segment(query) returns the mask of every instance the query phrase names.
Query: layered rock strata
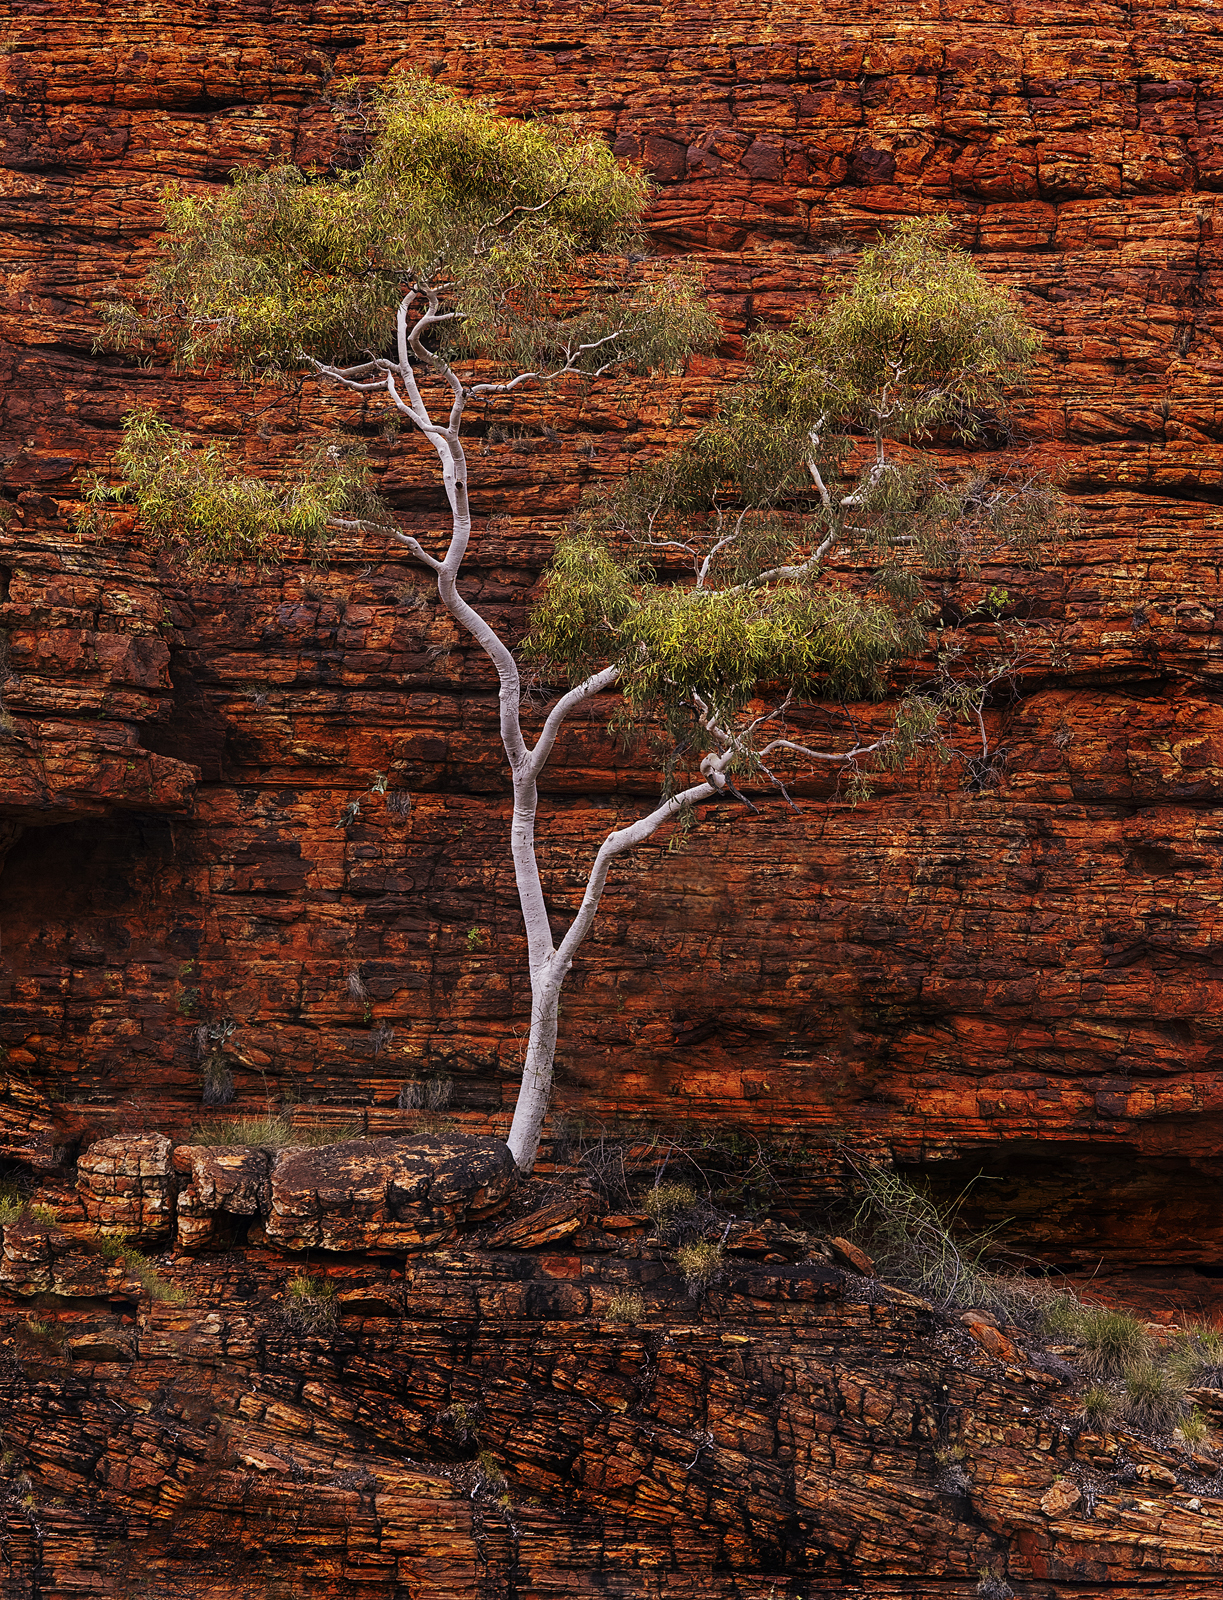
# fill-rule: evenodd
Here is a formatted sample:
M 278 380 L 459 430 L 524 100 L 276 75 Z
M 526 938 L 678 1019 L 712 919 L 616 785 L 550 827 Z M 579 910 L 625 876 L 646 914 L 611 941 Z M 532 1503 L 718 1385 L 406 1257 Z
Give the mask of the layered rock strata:
M 604 1215 L 594 1196 L 577 1196 L 391 1261 L 316 1252 L 309 1263 L 258 1247 L 173 1258 L 107 1257 L 71 1224 L 27 1218 L 3 1229 L 4 1590 L 15 1597 L 178 1593 L 223 1598 L 272 1593 L 420 1600 L 448 1595 L 805 1596 L 937 1597 L 1171 1594 L 1197 1600 L 1216 1594 L 1223 1543 L 1223 1493 L 1215 1454 L 1086 1428 L 1073 1371 L 1024 1333 L 979 1314 L 961 1320 L 834 1263 L 808 1236 L 768 1223 L 729 1229 L 720 1273 L 698 1300 L 639 1217 Z M 556 1237 L 562 1210 L 581 1230 Z

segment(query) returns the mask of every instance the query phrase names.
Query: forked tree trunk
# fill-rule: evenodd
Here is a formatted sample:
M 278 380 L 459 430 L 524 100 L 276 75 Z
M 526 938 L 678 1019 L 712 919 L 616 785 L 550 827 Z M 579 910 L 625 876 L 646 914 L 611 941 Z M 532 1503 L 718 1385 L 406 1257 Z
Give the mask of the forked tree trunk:
M 510 844 L 527 941 L 532 1000 L 531 1021 L 522 1081 L 508 1141 L 518 1167 L 528 1174 L 533 1168 L 551 1093 L 561 990 L 577 950 L 592 925 L 613 858 L 651 835 L 684 807 L 709 798 L 723 787 L 732 751 L 706 757 L 702 763 L 703 781 L 669 798 L 644 817 L 605 836 L 597 850 L 580 904 L 559 944 L 554 940 L 536 857 L 537 778 L 569 713 L 615 683 L 620 669 L 610 665 L 559 697 L 533 746 L 528 745 L 521 727 L 521 677 L 513 653 L 484 617 L 459 594 L 458 581 L 471 536 L 466 459 L 459 433 L 468 392 L 445 363 L 424 348 L 420 339 L 437 318 L 436 296 L 430 296 L 430 311 L 411 330 L 406 323 L 411 296 L 401 304 L 398 320 L 399 365 L 385 374 L 385 389 L 398 410 L 419 429 L 436 452 L 452 517 L 452 532 L 445 555 L 439 560 L 410 535 L 386 529 L 436 576 L 440 602 L 485 652 L 498 674 L 498 729 L 512 778 L 514 805 Z M 446 424 L 435 423 L 424 404 L 412 368 L 413 355 L 449 385 L 453 400 Z M 368 383 L 333 369 L 324 369 L 352 389 L 367 390 L 384 387 L 381 381 Z M 396 373 L 404 389 L 401 395 L 394 381 Z

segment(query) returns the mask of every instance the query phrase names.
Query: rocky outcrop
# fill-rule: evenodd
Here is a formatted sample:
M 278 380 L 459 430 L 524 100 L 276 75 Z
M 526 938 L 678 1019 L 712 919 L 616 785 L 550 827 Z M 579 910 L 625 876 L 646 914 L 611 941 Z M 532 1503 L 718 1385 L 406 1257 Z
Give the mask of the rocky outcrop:
M 513 1159 L 506 1144 L 473 1136 L 453 1136 L 444 1141 L 428 1139 L 403 1145 L 389 1138 L 353 1140 L 319 1150 L 289 1151 L 276 1162 L 271 1177 L 270 1207 L 265 1226 L 268 1242 L 293 1250 L 318 1248 L 336 1251 L 394 1252 L 455 1238 L 459 1222 L 486 1218 L 505 1205 L 518 1178 Z
M 160 1134 L 109 1138 L 92 1145 L 79 1160 L 78 1181 L 86 1218 L 102 1237 L 125 1238 L 143 1244 L 168 1245 L 173 1237 L 174 1210 L 177 1187 L 170 1139 Z
M 233 1219 L 259 1220 L 262 1241 L 287 1250 L 359 1251 L 377 1255 L 438 1245 L 456 1239 L 459 1225 L 487 1219 L 505 1206 L 519 1178 L 506 1143 L 473 1135 L 361 1138 L 316 1147 L 174 1146 L 168 1136 L 115 1136 L 92 1145 L 80 1160 L 78 1182 L 86 1221 L 99 1237 L 125 1239 L 130 1243 L 195 1250 L 215 1245 Z
M 703 256 L 724 350 L 646 397 L 596 393 L 493 417 L 473 452 L 474 589 L 513 635 L 551 541 L 586 483 L 617 474 L 707 412 L 741 356 L 744 331 L 836 290 L 877 228 L 911 212 L 948 210 L 985 271 L 1016 290 L 1045 339 L 1041 368 L 1006 451 L 1059 464 L 1078 520 L 1060 559 L 1039 575 L 991 572 L 1061 629 L 1057 670 L 1022 676 L 990 727 L 1006 758 L 995 787 L 969 793 L 951 774 L 890 777 L 866 805 L 800 793 L 800 813 L 719 809 L 684 852 L 650 848 L 618 872 L 565 997 L 558 1110 L 588 1125 L 699 1122 L 769 1139 L 795 1205 L 838 1187 L 841 1149 L 896 1157 L 1050 1260 L 1128 1274 L 1163 1315 L 1211 1298 L 1223 1248 L 1219 1147 L 1219 575 L 1219 21 L 1209 7 L 882 6 L 490 7 L 190 8 L 155 0 L 139 8 L 25 7 L 0 55 L 7 190 L 0 455 L 12 521 L 0 535 L 0 917 L 0 1155 L 62 1187 L 76 1154 L 136 1128 L 168 1135 L 173 1173 L 85 1166 L 84 1211 L 4 1229 L 5 1575 L 14 1596 L 126 1594 L 141 1584 L 227 1599 L 299 1586 L 330 1595 L 926 1595 L 1215 1594 L 1221 1529 L 1211 1459 L 1084 1427 L 1065 1375 L 1039 1364 L 1017 1330 L 948 1321 L 764 1235 L 699 1305 L 667 1263 L 643 1251 L 641 1221 L 542 1198 L 479 1250 L 457 1199 L 403 1209 L 417 1177 L 397 1160 L 333 1176 L 317 1154 L 187 1147 L 206 1084 L 260 1111 L 271 1097 L 386 1140 L 443 1108 L 468 1135 L 504 1133 L 527 1004 L 488 669 L 373 539 L 337 544 L 329 564 L 193 576 L 167 566 L 123 525 L 104 538 L 72 524 L 83 467 L 103 465 L 135 400 L 209 438 L 241 424 L 252 471 L 333 419 L 309 393 L 255 396 L 211 375 L 142 370 L 91 353 L 98 297 L 144 270 L 162 182 L 215 183 L 242 162 L 330 160 L 336 131 L 321 98 L 333 76 L 377 81 L 406 60 L 522 114 L 577 114 L 656 174 L 655 241 Z M 570 910 L 594 841 L 653 789 L 616 749 L 602 707 L 558 748 L 541 806 L 551 907 Z M 185 1304 L 149 1301 L 145 1280 L 91 1246 L 95 1227 L 162 1240 L 172 1190 Z M 429 541 L 438 491 L 411 447 L 371 440 L 374 463 L 404 522 Z M 314 1335 L 286 1316 L 287 1278 L 328 1286 Z M 334 1251 L 410 1247 L 412 1260 L 339 1260 Z

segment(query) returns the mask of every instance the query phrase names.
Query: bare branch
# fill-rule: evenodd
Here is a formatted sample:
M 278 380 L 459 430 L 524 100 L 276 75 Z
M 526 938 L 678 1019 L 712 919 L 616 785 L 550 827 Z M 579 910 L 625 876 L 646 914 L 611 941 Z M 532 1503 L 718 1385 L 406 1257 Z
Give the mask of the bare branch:
M 870 744 L 857 744 L 850 750 L 838 753 L 813 750 L 809 747 L 788 739 L 780 738 L 770 741 L 757 754 L 756 759 L 761 760 L 775 750 L 785 750 L 797 753 L 814 760 L 835 764 L 853 761 L 860 757 L 873 754 L 886 747 L 890 740 L 889 736 L 882 736 Z
M 546 719 L 545 724 L 529 757 L 529 770 L 536 778 L 546 762 L 563 722 L 576 708 L 613 685 L 621 673 L 617 666 L 611 666 L 592 675 L 569 691 L 556 702 Z

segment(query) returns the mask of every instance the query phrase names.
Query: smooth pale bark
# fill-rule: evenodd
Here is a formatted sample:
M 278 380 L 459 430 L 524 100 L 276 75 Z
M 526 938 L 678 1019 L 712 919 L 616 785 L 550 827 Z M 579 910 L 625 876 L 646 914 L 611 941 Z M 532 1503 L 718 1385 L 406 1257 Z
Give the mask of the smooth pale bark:
M 577 952 L 592 925 L 615 857 L 639 845 L 685 810 L 727 789 L 730 763 L 747 749 L 744 738 L 719 723 L 715 712 L 694 694 L 694 712 L 717 748 L 701 760 L 701 781 L 675 794 L 632 823 L 608 833 L 597 850 L 580 906 L 557 943 L 548 912 L 536 855 L 537 782 L 562 726 L 573 711 L 615 685 L 621 673 L 614 664 L 598 671 L 560 697 L 549 712 L 534 746 L 528 744 L 521 725 L 522 683 L 514 654 L 483 616 L 459 593 L 458 582 L 471 535 L 467 464 L 459 433 L 467 401 L 513 391 L 527 382 L 578 371 L 593 351 L 614 341 L 613 335 L 572 351 L 565 366 L 550 374 L 524 373 L 507 383 L 464 385 L 452 368 L 423 342 L 430 329 L 454 316 L 440 311 L 438 295 L 427 288 L 405 296 L 397 317 L 397 361 L 376 357 L 349 369 L 313 363 L 320 375 L 362 394 L 382 393 L 429 442 L 437 456 L 453 522 L 446 553 L 439 559 L 408 534 L 375 525 L 335 522 L 335 527 L 364 527 L 387 534 L 435 574 L 440 602 L 485 652 L 498 674 L 499 730 L 512 781 L 513 801 L 510 847 L 527 942 L 532 1008 L 522 1083 L 507 1143 L 521 1171 L 532 1171 L 550 1098 L 561 992 Z M 416 372 L 425 370 L 450 389 L 450 411 L 444 424 L 434 420 L 421 396 Z M 762 758 L 777 749 L 808 754 L 824 761 L 843 761 L 876 750 L 879 742 L 838 755 L 810 750 L 787 739 L 777 739 L 757 753 Z M 825 555 L 829 540 L 800 568 L 779 568 L 764 579 L 806 570 Z M 422 299 L 426 307 L 410 328 L 409 312 Z M 709 557 L 698 575 L 698 587 L 708 575 Z
M 458 582 L 471 535 L 467 464 L 459 432 L 467 399 L 490 393 L 504 393 L 541 374 L 523 374 L 509 384 L 464 386 L 452 369 L 422 343 L 430 328 L 448 318 L 439 311 L 437 297 L 424 291 L 427 308 L 410 329 L 407 317 L 418 295 L 405 296 L 397 318 L 398 361 L 378 359 L 347 369 L 317 365 L 319 374 L 362 394 L 381 391 L 430 443 L 437 456 L 453 522 L 447 550 L 440 560 L 410 536 L 383 528 L 435 574 L 440 602 L 485 652 L 498 674 L 499 733 L 511 774 L 513 799 L 510 847 L 527 942 L 532 1011 L 522 1082 L 508 1142 L 520 1170 L 532 1171 L 550 1099 L 561 990 L 576 953 L 593 922 L 614 858 L 647 838 L 686 807 L 712 796 L 725 785 L 724 771 L 734 752 L 706 757 L 702 767 L 706 780 L 672 797 L 629 826 L 610 832 L 598 849 L 581 904 L 558 946 L 553 936 L 536 854 L 537 781 L 566 718 L 577 708 L 615 684 L 620 670 L 609 665 L 557 699 L 534 745 L 529 747 L 521 726 L 522 684 L 514 654 L 483 616 L 459 593 Z M 416 378 L 416 368 L 426 368 L 447 384 L 453 397 L 446 423 L 436 423 L 423 401 Z

